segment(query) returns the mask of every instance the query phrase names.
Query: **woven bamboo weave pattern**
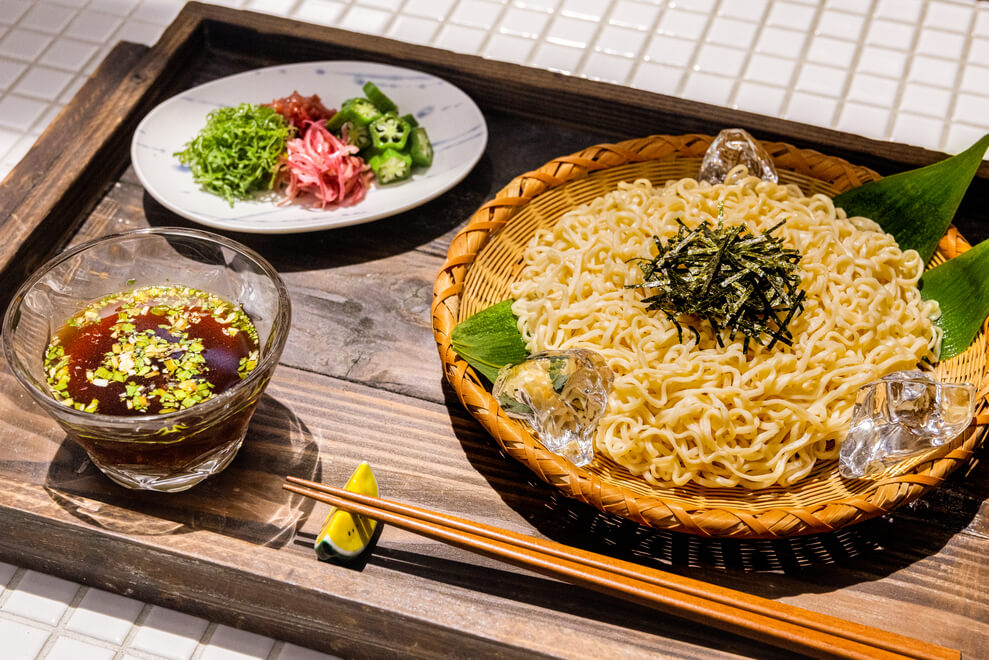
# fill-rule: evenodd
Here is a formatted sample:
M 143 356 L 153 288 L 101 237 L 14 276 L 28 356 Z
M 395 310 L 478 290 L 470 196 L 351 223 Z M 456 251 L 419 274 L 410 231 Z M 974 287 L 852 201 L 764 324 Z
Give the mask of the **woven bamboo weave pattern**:
M 694 176 L 713 137 L 697 135 L 647 137 L 614 144 L 597 145 L 571 155 L 557 158 L 536 170 L 518 176 L 478 210 L 451 243 L 446 262 L 435 280 L 432 310 L 433 329 L 446 376 L 466 408 L 482 424 L 509 455 L 525 464 L 541 479 L 582 502 L 650 527 L 676 530 L 707 537 L 774 538 L 825 532 L 889 512 L 939 485 L 950 472 L 970 458 L 984 435 L 984 428 L 975 425 L 949 445 L 891 469 L 876 479 L 844 480 L 837 473 L 835 461 L 824 463 L 795 485 L 750 491 L 742 488 L 654 487 L 601 455 L 583 469 L 542 448 L 524 425 L 506 416 L 488 392 L 488 385 L 451 349 L 450 334 L 459 321 L 508 297 L 508 287 L 521 271 L 521 252 L 538 228 L 552 225 L 566 211 L 613 190 L 618 182 L 646 178 L 659 185 L 668 180 Z M 823 193 L 831 196 L 879 177 L 875 172 L 840 159 L 781 143 L 763 142 L 778 168 L 781 182 L 798 184 L 806 194 Z M 985 394 L 989 393 L 989 357 L 985 326 L 967 352 L 937 366 L 941 379 L 977 383 L 982 397 L 978 414 L 986 416 Z M 933 263 L 951 258 L 970 247 L 953 227 L 942 240 Z

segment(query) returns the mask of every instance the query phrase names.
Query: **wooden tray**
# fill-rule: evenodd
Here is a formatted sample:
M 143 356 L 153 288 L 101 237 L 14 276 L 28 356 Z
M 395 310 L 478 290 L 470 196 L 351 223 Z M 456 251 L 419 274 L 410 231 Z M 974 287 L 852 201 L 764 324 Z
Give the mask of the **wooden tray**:
M 465 182 L 422 208 L 372 224 L 294 236 L 234 235 L 269 259 L 282 272 L 291 292 L 295 319 L 287 349 L 236 461 L 226 472 L 185 493 L 166 496 L 125 491 L 101 476 L 17 385 L 5 364 L 0 364 L 0 559 L 343 656 L 656 657 L 785 657 L 777 651 L 387 528 L 366 564 L 346 569 L 316 561 L 310 544 L 326 510 L 280 491 L 286 473 L 341 484 L 361 459 L 370 460 L 388 496 L 669 570 L 960 649 L 974 657 L 989 634 L 989 505 L 989 470 L 982 461 L 956 472 L 945 485 L 887 519 L 867 522 L 833 534 L 783 541 L 709 541 L 646 529 L 566 499 L 502 453 L 444 385 L 428 318 L 431 286 L 453 234 L 474 210 L 518 173 L 592 144 L 654 133 L 713 132 L 726 125 L 743 126 L 758 136 L 821 150 L 886 173 L 937 160 L 941 154 L 487 60 L 265 16 L 191 3 L 152 49 L 121 43 L 0 187 L 0 293 L 6 300 L 28 272 L 67 244 L 119 230 L 150 225 L 189 225 L 146 196 L 129 167 L 128 148 L 135 125 L 155 104 L 183 89 L 228 74 L 277 63 L 321 59 L 365 59 L 421 69 L 450 80 L 474 97 L 485 113 L 492 136 L 486 154 Z M 984 164 L 956 223 L 973 243 L 989 237 L 984 210 L 989 199 L 989 166 Z

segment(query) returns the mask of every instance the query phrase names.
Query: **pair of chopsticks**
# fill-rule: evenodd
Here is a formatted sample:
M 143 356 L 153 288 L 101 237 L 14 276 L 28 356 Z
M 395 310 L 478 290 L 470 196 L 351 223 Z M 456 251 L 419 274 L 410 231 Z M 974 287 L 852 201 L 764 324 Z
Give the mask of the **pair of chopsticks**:
M 414 506 L 365 495 L 289 476 L 283 489 L 440 541 L 527 568 L 667 613 L 789 650 L 820 658 L 872 658 L 959 659 L 958 651 L 782 603 L 553 542 L 536 538 Z

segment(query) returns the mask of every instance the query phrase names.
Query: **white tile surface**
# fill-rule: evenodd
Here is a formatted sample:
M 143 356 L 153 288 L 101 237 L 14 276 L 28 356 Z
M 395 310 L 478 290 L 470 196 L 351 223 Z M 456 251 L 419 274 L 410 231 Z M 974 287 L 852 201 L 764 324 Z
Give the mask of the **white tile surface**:
M 99 12 L 85 12 L 78 15 L 69 25 L 65 33 L 69 36 L 83 40 L 103 42 L 109 39 L 122 22 L 118 17 L 111 14 Z
M 100 646 L 84 641 L 65 636 L 61 636 L 54 642 L 45 655 L 46 660 L 112 660 L 116 652 L 113 648 Z
M 0 5 L 0 24 L 13 24 L 23 16 L 31 7 L 32 3 L 28 0 L 5 0 Z
M 263 660 L 268 657 L 274 645 L 274 640 L 256 634 L 221 625 L 216 627 L 199 656 L 199 660 Z
M 695 45 L 692 41 L 664 35 L 655 35 L 645 49 L 645 59 L 651 61 L 674 66 L 686 66 L 691 60 L 695 51 Z
M 642 30 L 612 25 L 607 25 L 602 27 L 594 44 L 595 49 L 611 54 L 624 56 L 629 58 L 636 57 L 641 50 L 646 40 L 646 33 Z
M 917 55 L 913 59 L 908 70 L 907 79 L 911 81 L 922 82 L 937 86 L 953 88 L 959 68 L 958 62 L 922 55 Z
M 731 77 L 737 77 L 741 72 L 748 52 L 740 49 L 708 44 L 704 44 L 699 51 L 694 66 L 695 71 L 709 72 Z
M 17 94 L 52 101 L 56 99 L 73 78 L 73 73 L 40 66 L 34 66 L 24 75 L 18 81 L 11 91 Z
M 8 563 L 0 562 L 0 593 L 2 593 L 4 588 L 10 581 L 17 569 L 17 567 Z M 3 134 L 0 134 L 0 148 L 2 148 L 3 142 L 4 139 L 10 140 L 12 135 L 17 135 L 7 131 L 7 137 L 4 138 Z
M 769 115 L 778 116 L 782 107 L 786 94 L 786 89 L 752 82 L 742 82 L 739 86 L 733 105 L 739 109 Z
M 753 54 L 749 60 L 745 73 L 745 79 L 763 82 L 771 84 L 788 85 L 791 80 L 796 67 L 796 61 L 791 59 L 767 56 L 760 54 Z
M 484 40 L 487 36 L 487 31 L 479 28 L 457 25 L 447 23 L 440 31 L 433 45 L 439 48 L 460 52 L 467 50 Z
M 917 30 L 916 26 L 892 20 L 882 19 L 874 19 L 870 26 L 866 38 L 866 43 L 905 51 L 910 50 Z
M 749 21 L 729 17 L 717 16 L 712 19 L 706 38 L 709 42 L 748 50 L 754 42 L 760 26 Z
M 595 52 L 588 55 L 580 71 L 585 77 L 596 80 L 609 81 L 616 79 L 626 79 L 634 63 L 629 58 L 601 52 Z
M 808 61 L 845 68 L 850 67 L 858 47 L 855 43 L 835 38 L 818 35 L 810 41 L 806 57 Z
M 684 94 L 692 99 L 716 105 L 726 105 L 730 96 L 734 82 L 731 78 L 696 71 L 689 74 L 684 89 Z
M 534 41 L 528 38 L 505 34 L 492 34 L 482 54 L 487 57 L 498 60 L 523 64 L 527 61 L 534 46 Z
M 878 0 L 874 15 L 878 17 L 887 18 L 912 23 L 918 20 L 925 4 L 922 0 Z
M 974 16 L 974 8 L 969 4 L 963 4 L 952 2 L 931 1 L 928 5 L 924 17 L 923 25 L 963 33 L 968 32 Z
M 448 15 L 452 7 L 456 4 L 456 0 L 405 0 L 403 12 L 413 15 L 441 19 Z
M 899 87 L 898 81 L 869 74 L 860 73 L 854 75 L 846 95 L 846 99 L 886 107 L 890 106 L 894 101 Z
M 456 7 L 450 17 L 450 22 L 484 28 L 495 25 L 504 8 L 498 3 L 487 0 L 462 0 Z
M 65 626 L 67 630 L 73 631 L 115 644 L 122 644 L 133 626 L 144 606 L 140 601 L 96 589 L 89 589 L 74 609 Z
M 927 115 L 937 118 L 943 123 L 943 119 L 948 113 L 953 96 L 952 92 L 946 89 L 917 83 L 908 83 L 904 85 L 902 101 L 903 105 L 909 107 L 916 113 Z
M 650 29 L 656 21 L 657 13 L 655 4 L 630 0 L 618 0 L 613 5 L 608 19 L 610 23 L 621 26 L 630 27 L 642 30 Z
M 285 644 L 278 655 L 274 660 L 329 660 L 336 656 L 331 656 L 318 651 L 304 648 L 290 644 Z
M 429 19 L 412 16 L 400 16 L 395 18 L 386 33 L 388 37 L 406 42 L 426 45 L 431 44 L 432 40 L 440 26 L 440 22 Z
M 977 125 L 984 122 L 989 115 L 989 97 L 980 95 L 965 93 L 961 93 L 956 96 L 955 110 L 953 118 L 959 121 L 965 122 Z
M 819 94 L 840 98 L 843 94 L 843 90 L 848 76 L 845 70 L 830 66 L 812 64 L 808 63 L 803 66 L 798 76 L 796 89 L 800 91 L 815 92 Z
M 756 52 L 783 56 L 787 58 L 799 58 L 807 40 L 807 34 L 802 32 L 785 28 L 767 26 L 762 29 L 756 47 Z
M 387 11 L 368 7 L 351 7 L 334 26 L 350 31 L 377 34 L 383 33 L 392 17 L 391 13 Z
M 885 135 L 890 115 L 889 111 L 884 108 L 849 102 L 845 102 L 837 123 L 838 127 L 842 130 L 852 133 L 872 135 Z
M 816 34 L 845 39 L 855 42 L 859 40 L 865 24 L 865 18 L 860 15 L 843 11 L 823 10 L 818 18 L 816 29 Z
M 68 608 L 80 588 L 78 584 L 49 575 L 28 570 L 0 608 L 3 612 L 20 616 L 50 626 L 56 625 Z
M 11 620 L 0 619 L 0 640 L 3 640 L 3 650 L 5 660 L 35 660 L 50 635 L 50 631 L 41 629 Z
M 0 43 L 0 57 L 8 58 L 12 60 L 29 61 L 35 60 L 40 54 L 53 40 L 53 36 L 30 30 L 16 27 L 7 31 Z
M 766 23 L 770 25 L 790 28 L 801 31 L 807 31 L 814 20 L 816 10 L 813 6 L 776 0 L 771 7 Z
M 724 16 L 729 16 L 740 18 L 758 23 L 762 20 L 769 5 L 769 0 L 745 0 L 745 2 L 726 2 L 722 1 L 719 5 L 718 14 Z
M 562 4 L 558 6 L 560 14 L 575 16 L 591 20 L 597 20 L 603 17 L 604 13 L 608 8 L 608 3 L 597 0 L 563 0 Z
M 906 68 L 907 58 L 907 53 L 878 46 L 867 45 L 862 48 L 857 67 L 858 71 L 886 76 L 891 78 L 898 79 L 902 77 Z
M 57 34 L 62 31 L 74 17 L 78 11 L 47 2 L 36 2 L 32 7 L 20 20 L 19 26 L 46 33 Z
M 99 50 L 96 45 L 67 37 L 64 37 L 55 41 L 38 59 L 40 63 L 74 72 L 78 71 L 78 67 L 89 60 Z
M 158 654 L 170 660 L 189 660 L 198 646 L 199 641 L 209 624 L 206 620 L 173 610 L 157 606 L 152 608 L 147 617 L 139 627 L 129 645 L 132 649 Z
M 965 47 L 966 39 L 964 34 L 933 29 L 922 29 L 913 52 L 954 60 L 960 57 Z
M 217 4 L 254 9 L 301 20 L 532 66 L 859 134 L 957 153 L 989 131 L 989 1 L 971 0 L 211 0 Z M 186 659 L 327 660 L 330 656 L 0 562 L 0 660 L 130 658 L 135 660 Z M 0 0 L 0 177 L 8 173 L 114 44 L 122 38 L 151 45 L 181 8 L 184 0 Z
M 908 144 L 919 145 L 939 141 L 943 127 L 943 123 L 940 119 L 901 112 L 897 116 L 892 132 L 892 139 Z
M 783 115 L 786 119 L 819 125 L 833 125 L 838 104 L 835 99 L 819 95 L 799 92 L 795 92 L 790 95 L 789 103 Z
M 532 60 L 533 65 L 549 70 L 571 74 L 577 71 L 583 53 L 583 49 L 551 43 L 545 43 L 538 46 Z
M 29 65 L 26 63 L 8 60 L 0 60 L 0 90 L 7 90 L 13 87 L 15 82 L 27 69 Z
M 702 36 L 709 18 L 703 14 L 687 11 L 677 8 L 669 8 L 664 12 L 659 25 L 659 31 L 664 34 L 696 40 Z
M 661 64 L 646 62 L 639 65 L 631 82 L 633 87 L 667 95 L 676 95 L 685 76 L 685 69 Z
M 548 13 L 515 7 L 511 7 L 502 15 L 498 30 L 502 33 L 535 39 L 544 31 L 551 17 Z

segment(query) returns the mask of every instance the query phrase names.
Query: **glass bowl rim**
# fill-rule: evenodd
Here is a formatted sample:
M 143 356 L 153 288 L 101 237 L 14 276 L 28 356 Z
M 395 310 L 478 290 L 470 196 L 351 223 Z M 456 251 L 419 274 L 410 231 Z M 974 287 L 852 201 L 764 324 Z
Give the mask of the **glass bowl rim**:
M 286 285 L 277 271 L 267 260 L 250 247 L 221 235 L 197 229 L 164 226 L 134 229 L 94 238 L 67 249 L 40 265 L 20 286 L 12 297 L 5 312 L 2 327 L 2 339 L 4 356 L 18 381 L 44 407 L 59 411 L 80 425 L 130 426 L 152 422 L 174 423 L 178 419 L 193 415 L 208 416 L 254 384 L 277 364 L 287 339 L 291 322 L 291 304 Z M 62 263 L 82 252 L 102 243 L 140 237 L 146 235 L 174 236 L 218 243 L 254 261 L 275 286 L 278 301 L 272 327 L 281 329 L 272 348 L 246 377 L 216 396 L 187 408 L 167 413 L 136 415 L 114 415 L 80 411 L 59 403 L 47 392 L 36 386 L 13 350 L 11 337 L 14 313 L 29 290 L 46 274 Z

